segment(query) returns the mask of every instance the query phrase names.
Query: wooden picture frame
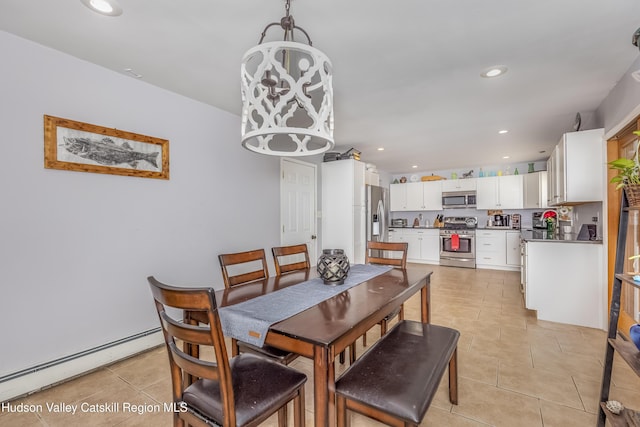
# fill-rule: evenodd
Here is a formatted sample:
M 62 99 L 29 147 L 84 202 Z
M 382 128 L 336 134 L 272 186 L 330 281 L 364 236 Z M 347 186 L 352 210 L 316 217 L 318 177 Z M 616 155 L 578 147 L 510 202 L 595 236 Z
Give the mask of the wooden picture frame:
M 44 152 L 45 168 L 53 169 L 110 174 L 162 179 L 169 179 L 169 141 L 164 139 L 99 126 L 51 116 L 44 115 Z

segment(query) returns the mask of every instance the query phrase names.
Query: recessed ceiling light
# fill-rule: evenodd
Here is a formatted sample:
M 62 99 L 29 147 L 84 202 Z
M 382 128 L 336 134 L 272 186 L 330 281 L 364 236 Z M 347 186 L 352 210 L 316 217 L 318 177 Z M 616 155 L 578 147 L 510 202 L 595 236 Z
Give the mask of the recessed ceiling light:
M 418 166 L 417 165 L 413 165 L 412 168 L 417 168 Z
M 384 151 L 384 147 L 380 147 L 376 150 L 380 151 Z
M 502 75 L 507 72 L 507 67 L 501 65 L 497 65 L 488 68 L 483 71 L 480 75 L 481 75 L 481 77 L 489 78 L 496 77 Z
M 509 156 L 503 156 L 503 159 L 508 159 L 511 157 Z
M 122 9 L 119 5 L 116 0 L 81 0 L 82 3 L 93 11 L 99 13 L 103 15 L 112 16 L 118 16 L 122 14 Z
M 509 132 L 508 130 L 504 129 L 497 132 L 500 134 L 505 134 Z

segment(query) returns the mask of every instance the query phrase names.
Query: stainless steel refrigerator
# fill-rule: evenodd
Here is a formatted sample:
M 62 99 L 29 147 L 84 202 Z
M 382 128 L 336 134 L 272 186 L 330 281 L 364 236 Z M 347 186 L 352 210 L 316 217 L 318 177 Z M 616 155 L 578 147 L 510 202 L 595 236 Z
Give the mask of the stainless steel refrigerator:
M 389 220 L 389 207 L 388 203 L 389 195 L 388 189 L 377 186 L 366 185 L 365 189 L 366 223 L 366 233 L 367 241 L 374 241 L 387 242 L 389 238 L 388 230 Z M 382 254 L 377 254 L 378 251 L 374 251 L 371 256 L 379 256 Z

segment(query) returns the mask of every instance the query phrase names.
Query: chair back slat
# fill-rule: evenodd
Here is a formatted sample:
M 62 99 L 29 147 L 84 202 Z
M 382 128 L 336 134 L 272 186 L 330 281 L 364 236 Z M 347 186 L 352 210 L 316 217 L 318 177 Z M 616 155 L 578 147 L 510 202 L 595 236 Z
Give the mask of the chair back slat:
M 178 321 L 172 318 L 163 310 L 160 315 L 163 323 L 163 326 L 169 335 L 181 341 L 192 344 L 212 346 L 213 344 L 211 332 L 209 327 L 205 327 L 187 324 Z
M 376 264 L 389 265 L 406 269 L 406 264 L 408 244 L 407 242 L 384 242 L 368 241 L 365 260 L 366 263 Z M 374 256 L 370 253 L 374 250 L 381 251 L 384 256 L 384 251 L 391 252 L 401 252 L 401 258 L 393 258 L 381 256 Z
M 295 245 L 279 247 L 273 247 L 272 251 L 276 273 L 278 276 L 285 273 L 303 270 L 310 268 L 310 263 L 307 246 L 306 244 L 298 244 L 300 245 Z M 283 265 L 284 257 L 292 258 L 296 255 L 300 256 L 297 258 L 303 258 L 303 260 L 291 262 Z
M 264 249 L 259 249 L 238 253 L 222 254 L 218 256 L 222 271 L 224 283 L 226 288 L 254 281 L 267 279 L 269 275 L 266 262 L 266 257 Z M 256 270 L 234 275 L 230 274 L 229 267 L 244 264 L 254 263 L 259 262 L 260 268 Z
M 169 347 L 171 351 L 172 362 L 174 363 L 184 371 L 193 376 L 200 378 L 204 378 L 214 380 L 218 380 L 219 378 L 218 367 L 216 363 L 202 360 L 189 355 L 179 348 L 175 343 L 171 343 Z

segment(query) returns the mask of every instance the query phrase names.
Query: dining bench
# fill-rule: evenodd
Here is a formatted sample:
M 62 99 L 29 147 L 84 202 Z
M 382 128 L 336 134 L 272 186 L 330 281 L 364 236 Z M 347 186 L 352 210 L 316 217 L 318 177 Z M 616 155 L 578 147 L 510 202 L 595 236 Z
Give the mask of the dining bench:
M 336 382 L 337 427 L 347 426 L 347 410 L 354 411 L 391 426 L 419 426 L 432 401 L 447 367 L 449 368 L 449 401 L 454 404 L 458 404 L 457 369 L 457 343 L 460 335 L 459 331 L 446 327 L 407 320 L 403 320 L 383 336 L 346 371 Z

